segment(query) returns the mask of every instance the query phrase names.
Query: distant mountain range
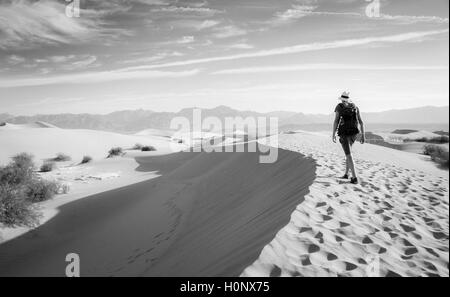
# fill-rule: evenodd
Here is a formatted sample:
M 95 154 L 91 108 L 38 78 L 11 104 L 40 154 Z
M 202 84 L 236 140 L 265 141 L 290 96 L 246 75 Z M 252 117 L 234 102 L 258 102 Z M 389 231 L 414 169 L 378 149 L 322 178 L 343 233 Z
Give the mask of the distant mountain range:
M 15 124 L 22 124 L 40 121 L 46 122 L 62 128 L 75 129 L 89 129 L 130 133 L 136 132 L 147 129 L 161 129 L 165 130 L 169 129 L 172 118 L 181 116 L 192 119 L 193 107 L 176 112 L 156 112 L 148 110 L 131 110 L 119 111 L 104 115 L 96 114 L 57 114 L 26 116 L 14 116 L 4 113 L 0 114 L 0 122 L 7 122 Z M 250 111 L 241 111 L 230 108 L 226 106 L 221 106 L 211 109 L 202 109 L 202 118 L 213 116 L 223 120 L 227 117 L 278 117 L 281 130 L 285 130 L 289 128 L 300 128 L 305 125 L 331 124 L 334 118 L 334 114 L 322 115 L 318 114 L 316 115 L 283 111 L 279 111 L 267 113 L 261 113 Z M 368 113 L 362 113 L 363 118 L 366 123 L 373 124 L 449 124 L 449 107 L 428 107 Z

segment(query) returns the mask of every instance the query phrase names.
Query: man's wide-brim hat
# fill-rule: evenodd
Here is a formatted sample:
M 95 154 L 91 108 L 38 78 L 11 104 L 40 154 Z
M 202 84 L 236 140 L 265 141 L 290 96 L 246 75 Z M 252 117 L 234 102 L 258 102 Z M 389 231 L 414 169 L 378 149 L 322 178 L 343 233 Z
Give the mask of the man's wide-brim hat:
M 343 93 L 339 98 L 339 100 L 345 101 L 349 101 L 350 99 L 350 93 L 348 92 L 343 92 Z

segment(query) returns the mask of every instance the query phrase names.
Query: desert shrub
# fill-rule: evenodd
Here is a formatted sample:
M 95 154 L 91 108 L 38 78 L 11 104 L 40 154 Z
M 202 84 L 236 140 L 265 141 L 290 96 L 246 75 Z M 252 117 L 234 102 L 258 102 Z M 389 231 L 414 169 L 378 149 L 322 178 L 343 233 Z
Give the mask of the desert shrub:
M 442 147 L 434 145 L 425 145 L 423 149 L 423 154 L 429 156 L 430 156 L 435 153 L 439 153 L 445 150 Z
M 413 141 L 425 143 L 429 140 L 425 137 L 423 137 L 413 140 Z
M 56 193 L 57 195 L 60 185 L 56 182 L 39 179 L 36 179 L 25 185 L 25 193 L 28 200 L 33 203 L 45 201 L 53 198 Z
M 145 147 L 141 144 L 137 143 L 137 145 L 136 143 L 132 149 L 133 150 L 142 150 L 143 147 Z
M 21 226 L 35 226 L 37 223 L 40 215 L 33 206 L 31 202 L 27 198 L 22 187 L 16 185 L 6 184 L 0 184 L 0 223 L 1 223 L 8 227 Z
M 449 143 L 449 137 L 447 136 L 439 136 L 435 137 L 430 137 L 432 138 L 423 137 L 415 139 L 408 138 L 403 141 L 405 142 L 414 142 L 429 143 L 440 144 Z
M 32 156 L 28 154 L 22 153 L 12 158 L 12 160 L 6 167 L 0 168 L 0 223 L 10 227 L 19 226 L 33 226 L 37 224 L 40 213 L 33 205 L 34 202 L 38 202 L 50 199 L 57 193 L 65 193 L 69 190 L 68 186 L 62 185 L 56 182 L 48 181 L 39 178 L 34 171 L 34 164 L 32 160 Z M 41 169 L 43 171 L 50 171 L 53 167 L 53 163 L 45 163 Z
M 423 154 L 426 155 L 430 156 L 432 160 L 433 161 L 443 166 L 448 168 L 449 166 L 449 152 L 440 146 L 436 145 L 426 145 L 423 150 Z
M 123 154 L 123 149 L 119 147 L 114 148 L 110 149 L 108 153 L 108 157 L 106 158 L 110 158 L 118 156 L 122 156 Z
M 52 161 L 57 162 L 61 162 L 70 161 L 71 159 L 71 157 L 62 153 L 58 153 L 56 157 L 52 159 Z
M 93 159 L 92 157 L 88 156 L 84 156 L 82 159 L 81 164 L 83 164 L 90 163 Z
M 23 183 L 31 179 L 33 175 L 34 164 L 32 155 L 24 153 L 22 153 L 13 157 L 11 162 L 7 166 L 0 168 L 0 184 L 7 184 L 5 183 L 16 185 Z
M 41 165 L 40 170 L 40 171 L 44 173 L 47 172 L 51 172 L 55 167 L 55 163 L 53 162 L 45 162 Z
M 156 151 L 156 148 L 152 146 L 145 146 L 141 148 L 141 151 L 144 152 Z
M 26 153 L 20 153 L 20 154 L 13 156 L 12 159 L 13 164 L 20 168 L 30 170 L 32 171 L 34 167 L 33 158 L 34 157 L 30 154 Z
M 449 137 L 447 136 L 440 136 L 436 137 L 429 139 L 430 144 L 431 143 L 435 143 L 440 144 L 449 143 Z

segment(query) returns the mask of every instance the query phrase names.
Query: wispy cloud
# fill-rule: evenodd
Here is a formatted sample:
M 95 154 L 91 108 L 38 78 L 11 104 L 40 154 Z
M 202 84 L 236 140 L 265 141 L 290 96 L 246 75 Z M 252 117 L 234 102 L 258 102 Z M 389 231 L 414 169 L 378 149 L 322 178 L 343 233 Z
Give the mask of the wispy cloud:
M 229 46 L 230 48 L 235 49 L 244 49 L 248 50 L 250 49 L 254 49 L 254 46 L 250 44 L 245 42 L 240 42 L 242 43 L 236 43 Z
M 26 60 L 27 59 L 21 56 L 15 55 L 11 55 L 7 57 L 6 60 L 8 64 L 15 65 L 24 63 Z
M 161 7 L 152 9 L 153 14 L 154 13 L 164 13 L 170 15 L 181 15 L 179 16 L 190 14 L 200 16 L 209 17 L 214 16 L 214 15 L 223 13 L 223 11 L 207 7 L 187 6 L 167 6 L 165 7 Z
M 102 64 L 98 61 L 97 56 L 93 55 L 85 54 L 87 55 L 58 55 L 50 56 L 43 58 L 26 59 L 26 58 L 20 56 L 14 55 L 9 56 L 7 60 L 11 64 L 17 67 L 21 66 L 22 68 L 31 69 L 37 69 L 39 73 L 46 74 L 56 70 L 60 70 L 71 71 L 75 70 L 91 68 L 100 66 Z
M 191 70 L 183 71 L 120 71 L 122 70 L 111 71 L 89 72 L 65 75 L 61 75 L 39 78 L 27 78 L 5 79 L 0 79 L 0 88 L 28 87 L 61 84 L 77 84 L 96 83 L 112 81 L 120 81 L 134 79 L 146 79 L 169 78 L 178 78 L 196 75 L 201 70 L 195 69 Z
M 418 66 L 414 65 L 410 66 L 406 65 L 407 66 L 401 65 L 397 66 L 387 65 L 357 65 L 335 64 L 303 64 L 299 65 L 280 66 L 262 67 L 251 67 L 241 68 L 227 69 L 214 72 L 213 74 L 247 74 L 264 73 L 287 72 L 301 71 L 320 70 L 359 70 L 390 71 L 388 70 L 397 71 L 406 71 L 435 70 L 447 70 L 450 68 L 447 66 Z
M 274 17 L 269 23 L 273 25 L 277 25 L 289 23 L 308 16 L 344 16 L 361 17 L 362 14 L 355 12 L 350 12 L 316 11 L 320 7 L 316 5 L 309 5 L 311 4 L 303 5 L 295 4 L 290 8 L 281 12 L 277 12 Z
M 44 0 L 39 1 L 21 0 L 13 0 L 13 1 L 0 4 L 0 49 L 15 49 L 32 48 L 44 44 L 67 44 L 92 41 L 94 38 L 105 37 L 111 38 L 123 34 L 129 34 L 128 30 L 107 28 L 105 23 L 96 11 L 83 10 L 83 18 L 70 18 L 65 15 L 65 5 L 56 1 Z
M 327 11 L 319 10 L 319 6 L 315 5 L 317 1 L 307 2 L 315 4 L 295 4 L 290 8 L 284 11 L 275 13 L 274 18 L 269 23 L 273 25 L 287 24 L 305 17 L 312 16 L 332 16 L 355 17 L 368 19 L 366 14 L 356 11 Z M 448 24 L 450 19 L 436 16 L 423 16 L 401 15 L 396 15 L 382 14 L 378 17 L 369 19 L 373 21 L 389 21 L 404 24 L 425 23 Z
M 399 15 L 395 15 L 381 14 L 379 18 L 375 18 L 375 20 L 380 20 L 395 21 L 401 23 L 407 24 L 422 23 L 449 24 L 449 19 L 436 16 L 417 16 Z
M 241 28 L 234 25 L 226 25 L 228 26 L 217 27 L 215 28 L 214 37 L 222 39 L 224 38 L 228 38 L 233 37 L 246 35 L 247 34 L 247 30 Z
M 287 22 L 301 18 L 312 13 L 317 7 L 318 6 L 306 5 L 293 5 L 292 7 L 285 11 L 281 12 L 277 12 L 275 15 L 275 21 L 278 22 Z
M 181 44 L 186 44 L 193 43 L 195 41 L 195 37 L 193 36 L 183 36 L 183 37 L 177 40 L 176 43 Z
M 207 63 L 252 58 L 256 58 L 274 56 L 324 50 L 361 46 L 378 43 L 390 44 L 395 43 L 421 41 L 423 38 L 448 33 L 449 29 L 443 29 L 441 30 L 423 31 L 384 36 L 371 37 L 367 37 L 356 39 L 337 40 L 337 41 L 302 44 L 253 52 L 226 56 L 214 57 L 199 59 L 194 59 L 168 63 L 138 66 L 130 68 L 128 70 L 151 69 L 155 69 L 180 66 L 184 66 Z
M 180 57 L 184 56 L 184 54 L 180 52 L 176 51 L 170 51 L 168 52 L 162 52 L 153 54 L 149 56 L 147 55 L 143 56 L 142 57 L 143 53 L 137 53 L 137 57 L 119 61 L 121 64 L 134 63 L 147 63 L 164 60 L 165 59 L 173 57 Z

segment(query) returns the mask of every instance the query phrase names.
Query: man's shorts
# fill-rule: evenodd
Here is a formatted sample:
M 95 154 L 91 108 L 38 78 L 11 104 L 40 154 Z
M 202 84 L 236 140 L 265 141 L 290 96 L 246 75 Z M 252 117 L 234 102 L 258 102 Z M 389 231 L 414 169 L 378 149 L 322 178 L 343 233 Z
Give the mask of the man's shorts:
M 340 136 L 340 142 L 346 155 L 350 155 L 351 153 L 351 146 L 355 143 L 357 136 L 358 135 L 344 135 Z

